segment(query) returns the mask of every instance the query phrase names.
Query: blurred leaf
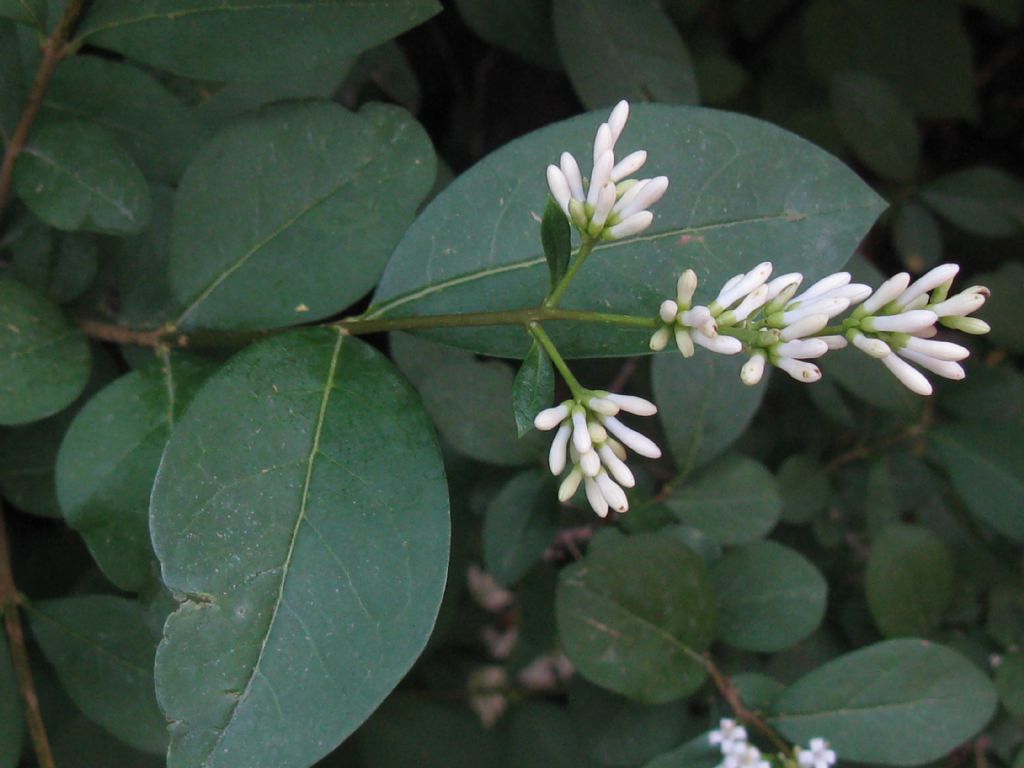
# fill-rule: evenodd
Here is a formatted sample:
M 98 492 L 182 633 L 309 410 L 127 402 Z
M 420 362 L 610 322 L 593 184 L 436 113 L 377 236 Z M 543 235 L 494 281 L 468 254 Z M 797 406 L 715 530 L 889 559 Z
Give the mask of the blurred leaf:
M 992 718 L 996 703 L 995 691 L 989 679 L 968 660 L 941 645 L 920 640 L 904 639 L 883 642 L 841 656 L 800 679 L 781 694 L 769 723 L 793 743 L 807 743 L 810 739 L 825 733 L 834 750 L 847 761 L 888 765 L 918 765 L 937 760 L 978 732 Z
M 568 268 L 572 251 L 570 225 L 565 215 L 556 201 L 549 195 L 541 224 L 541 240 L 550 275 L 550 285 L 553 290 L 563 278 Z
M 176 182 L 194 153 L 207 139 L 206 131 L 181 103 L 154 78 L 129 65 L 92 56 L 74 56 L 61 63 L 46 93 L 41 115 L 41 123 L 64 118 L 85 118 L 109 131 L 130 154 L 147 177 L 169 183 Z
M 600 244 L 567 293 L 562 307 L 653 315 L 685 267 L 695 268 L 702 282 L 700 294 L 713 294 L 727 278 L 765 259 L 773 260 L 779 273 L 798 270 L 810 281 L 840 267 L 882 208 L 881 200 L 841 163 L 798 138 L 752 118 L 697 108 L 636 104 L 620 150 L 646 147 L 657 169 L 674 180 L 658 207 L 654 225 L 642 238 Z M 543 169 L 565 148 L 587 159 L 597 124 L 608 116 L 604 111 L 552 125 L 506 145 L 459 177 L 425 209 L 397 246 L 375 295 L 370 318 L 535 307 L 547 292 L 548 272 L 537 236 L 536 221 L 547 198 Z M 650 331 L 620 329 L 611 335 L 606 328 L 554 322 L 549 331 L 562 353 L 571 357 L 632 355 L 647 352 Z M 438 329 L 424 334 L 477 352 L 522 358 L 530 343 L 519 327 L 476 329 Z
M 654 534 L 642 534 L 608 542 L 561 572 L 556 600 L 556 615 L 565 653 L 584 677 L 603 687 L 644 703 L 662 703 L 683 697 L 697 690 L 706 675 L 701 654 L 710 645 L 714 632 L 714 603 L 709 581 L 700 558 L 674 539 Z
M 943 392 L 941 404 L 945 410 L 965 421 L 1003 421 L 1024 422 L 1024 377 L 1012 364 L 1004 363 L 993 368 L 982 367 L 972 370 L 966 380 Z
M 697 79 L 700 86 L 701 102 L 711 105 L 721 105 L 729 102 L 738 96 L 749 80 L 749 74 L 735 59 L 721 52 L 715 51 L 695 53 L 695 67 Z
M 595 768 L 603 764 L 590 757 L 588 746 L 597 747 L 586 738 L 586 732 L 575 728 L 568 711 L 564 708 L 545 701 L 526 701 L 512 708 L 508 716 L 508 732 L 509 736 L 508 761 L 503 764 L 506 768 Z M 606 723 L 605 734 L 614 726 L 618 731 L 619 723 Z M 575 683 L 572 690 L 576 690 Z
M 590 109 L 612 105 L 622 98 L 632 101 L 656 101 L 678 104 L 694 104 L 699 101 L 697 81 L 691 56 L 669 17 L 655 1 L 645 0 L 623 3 L 616 0 L 553 0 L 554 29 L 558 50 L 574 88 L 584 106 Z
M 342 88 L 349 100 L 342 103 L 357 104 L 370 100 L 391 100 L 414 114 L 420 110 L 421 94 L 417 74 L 411 67 L 401 47 L 393 40 L 375 47 L 363 53 L 355 62 L 347 76 Z M 377 91 L 370 91 L 368 96 L 363 94 L 367 86 L 373 86 L 386 96 L 386 99 L 379 98 Z
M 839 130 L 857 157 L 871 170 L 883 178 L 899 181 L 911 181 L 916 175 L 920 158 L 920 139 L 913 115 L 893 89 L 883 79 L 859 72 L 845 71 L 834 74 L 831 81 L 831 104 Z
M 869 357 L 852 346 L 829 354 L 825 359 L 818 361 L 825 377 L 834 378 L 842 388 L 857 398 L 879 409 L 896 413 L 907 419 L 915 418 L 920 412 L 925 400 L 908 389 L 879 361 Z
M 511 585 L 520 579 L 538 562 L 558 531 L 558 504 L 551 476 L 545 470 L 533 469 L 519 473 L 506 483 L 488 505 L 485 512 L 483 532 L 484 562 L 486 570 L 502 585 Z
M 444 587 L 449 547 L 447 488 L 430 424 L 409 386 L 378 351 L 358 340 L 327 329 L 307 329 L 265 339 L 236 355 L 203 385 L 175 430 L 161 460 L 150 509 L 152 539 L 166 585 L 186 599 L 167 621 L 155 664 L 158 696 L 163 711 L 174 721 L 168 768 L 186 768 L 215 759 L 220 768 L 260 765 L 294 768 L 309 765 L 339 744 L 380 704 L 421 652 L 433 626 Z
M 87 595 L 29 604 L 29 614 L 32 630 L 47 660 L 54 668 L 66 692 L 84 714 L 133 747 L 158 754 L 167 748 L 167 724 L 157 707 L 153 681 L 153 660 L 158 638 L 150 630 L 145 621 L 143 606 L 131 600 L 107 595 Z
M 355 115 L 329 102 L 292 102 L 268 108 L 231 125 L 203 147 L 187 169 L 176 196 L 171 244 L 170 280 L 173 293 L 185 308 L 178 319 L 185 327 L 236 330 L 277 327 L 320 319 L 340 311 L 373 287 L 395 242 L 399 238 L 434 179 L 434 156 L 425 132 L 402 109 L 371 104 Z
M 673 350 L 653 357 L 652 371 L 654 395 L 659 407 L 658 417 L 662 424 L 676 466 L 682 477 L 706 465 L 725 451 L 747 428 L 761 404 L 767 385 L 768 377 L 754 387 L 744 385 L 739 378 L 740 363 L 714 354 L 699 354 L 687 360 Z
M 922 273 L 941 262 L 943 253 L 943 239 L 939 223 L 926 207 L 914 201 L 900 204 L 895 210 L 891 222 L 890 237 L 903 265 L 911 272 Z
M 274 76 L 284 77 L 346 60 L 419 24 L 442 9 L 435 0 L 396 0 L 386 3 L 372 2 L 354 3 L 343 0 L 272 0 L 226 4 L 217 0 L 164 0 L 157 6 L 143 6 L 132 0 L 95 0 L 79 29 L 78 37 L 93 45 L 116 51 L 131 59 L 191 78 L 213 80 L 259 80 Z
M 782 501 L 775 478 L 763 465 L 753 459 L 730 453 L 672 492 L 666 502 L 669 507 L 682 522 L 699 530 L 724 545 L 736 545 L 755 541 L 767 535 L 776 524 L 781 513 Z
M 111 240 L 108 244 L 118 302 L 118 317 L 122 323 L 139 327 L 156 327 L 173 318 L 174 311 L 181 307 L 171 293 L 168 271 L 174 190 L 163 185 L 152 185 L 153 214 L 150 226 L 138 235 Z
M 722 755 L 720 749 L 709 742 L 707 735 L 702 734 L 672 751 L 664 754 L 645 764 L 643 768 L 715 768 L 722 764 Z
M 954 486 L 973 514 L 1002 534 L 1018 541 L 1024 541 L 1024 425 L 1012 423 L 964 423 L 941 427 L 928 432 L 929 439 L 950 476 Z
M 84 388 L 89 377 L 91 362 L 89 347 L 84 337 L 47 298 L 13 280 L 0 278 L 0 424 L 13 425 L 36 421 L 59 411 L 73 401 Z
M 5 144 L 19 120 L 26 93 L 26 78 L 19 50 L 17 29 L 14 23 L 0 19 L 0 136 Z M 6 0 L 17 4 L 21 0 Z
M 544 350 L 535 341 L 514 378 L 512 393 L 512 403 L 518 436 L 521 438 L 533 428 L 533 419 L 542 410 L 551 406 L 554 396 L 555 380 L 551 362 Z
M 739 649 L 761 652 L 775 652 L 795 644 L 815 631 L 823 619 L 826 606 L 827 583 L 815 566 L 798 553 L 772 541 L 759 541 L 733 550 L 712 566 L 710 573 L 715 590 L 719 615 L 718 638 Z
M 95 239 L 92 235 L 81 233 L 57 233 L 26 212 L 20 219 L 16 219 L 7 234 L 11 259 L 10 265 L 13 273 L 19 281 L 59 303 L 67 303 L 78 297 L 88 289 L 96 275 L 98 266 L 98 251 Z
M 0 633 L 0 768 L 16 768 L 21 756 L 24 730 L 23 702 L 19 694 L 18 683 L 12 665 L 6 633 Z
M 175 354 L 143 370 L 130 372 L 103 389 L 80 410 L 67 432 L 57 459 L 56 474 L 57 495 L 67 523 L 81 533 L 102 571 L 114 584 L 125 591 L 140 592 L 159 579 L 149 533 L 149 500 L 160 458 L 175 424 L 205 377 L 211 372 L 211 365 Z
M 918 116 L 925 119 L 975 118 L 976 110 L 970 40 L 961 24 L 957 0 L 932 0 L 926 4 L 915 0 L 813 0 L 803 15 L 803 41 L 809 68 L 826 85 L 837 71 L 853 70 L 876 76 L 889 84 Z
M 781 518 L 786 523 L 797 525 L 809 523 L 826 509 L 831 492 L 831 484 L 820 462 L 807 454 L 793 454 L 786 459 L 780 467 L 777 475 L 779 490 L 783 502 Z
M 508 50 L 535 64 L 548 69 L 557 70 L 561 67 L 556 47 L 552 26 L 551 0 L 455 0 L 455 6 L 463 20 L 480 38 L 494 46 Z
M 390 337 L 391 352 L 396 364 L 415 386 L 440 433 L 460 453 L 483 462 L 507 466 L 518 466 L 535 463 L 543 451 L 544 437 L 535 432 L 520 439 L 517 435 L 516 420 L 513 414 L 514 374 L 509 366 L 497 360 L 479 361 L 470 353 L 446 347 L 403 333 L 392 333 Z
M 27 145 L 16 158 L 13 174 L 13 186 L 19 197 L 34 214 L 51 226 L 65 230 L 85 230 L 108 234 L 130 234 L 140 232 L 148 224 L 151 213 L 151 203 L 146 182 L 132 159 L 107 130 L 83 120 L 44 123 L 33 132 Z
M 8 18 L 16 22 L 30 25 L 39 30 L 46 30 L 46 0 L 0 0 L 0 18 Z
M 1024 281 L 1024 265 L 1016 261 L 1005 261 L 996 271 L 977 276 L 978 282 L 988 287 L 992 294 L 978 315 L 990 323 L 992 329 L 986 338 L 994 344 L 1010 352 L 1024 355 L 1024 307 L 1019 300 L 1019 293 Z
M 943 543 L 935 533 L 922 526 L 895 524 L 883 529 L 872 543 L 865 576 L 865 590 L 872 618 L 883 636 L 926 636 L 936 629 L 952 597 L 954 573 L 952 560 Z
M 785 688 L 784 684 L 770 676 L 758 673 L 742 673 L 731 677 L 732 682 L 745 705 L 753 711 L 770 712 L 779 696 Z
M 997 238 L 1010 236 L 1024 229 L 1024 182 L 998 168 L 982 166 L 977 166 L 943 176 L 924 187 L 920 193 L 921 198 L 937 212 L 951 223 L 967 232 L 982 237 Z
M 995 682 L 1003 705 L 1013 717 L 1024 717 L 1024 655 L 1018 652 L 1008 654 L 1004 656 L 996 672 Z
M 991 637 L 1007 649 L 1024 645 L 1024 586 L 1018 580 L 997 584 L 992 590 L 989 596 L 989 608 L 985 630 Z

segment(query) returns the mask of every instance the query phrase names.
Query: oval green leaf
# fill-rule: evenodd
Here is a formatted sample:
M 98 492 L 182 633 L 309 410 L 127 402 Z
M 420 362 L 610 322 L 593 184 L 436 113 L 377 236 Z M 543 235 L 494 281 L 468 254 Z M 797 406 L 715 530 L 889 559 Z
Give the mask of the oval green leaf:
M 884 203 L 853 173 L 832 156 L 782 129 L 749 117 L 697 108 L 637 103 L 620 145 L 622 153 L 642 147 L 650 153 L 645 175 L 665 174 L 672 180 L 668 192 L 655 208 L 656 221 L 642 237 L 599 245 L 567 293 L 562 306 L 653 316 L 685 267 L 693 267 L 701 278 L 700 300 L 710 299 L 725 280 L 763 260 L 772 260 L 779 272 L 803 271 L 810 280 L 841 267 L 882 209 Z M 502 147 L 460 177 L 435 198 L 404 236 L 387 266 L 369 314 L 375 318 L 537 307 L 547 292 L 548 271 L 536 227 L 548 196 L 543 169 L 567 149 L 580 158 L 589 157 L 595 131 L 608 112 L 602 111 L 551 125 Z M 550 332 L 563 353 L 573 357 L 630 355 L 647 352 L 650 332 L 552 322 Z M 529 338 L 517 327 L 433 330 L 427 335 L 482 353 L 522 358 L 529 348 Z
M 738 649 L 760 652 L 775 652 L 793 645 L 816 630 L 825 616 L 827 583 L 816 567 L 800 554 L 772 541 L 759 541 L 732 551 L 712 566 L 710 573 L 718 602 L 718 637 Z
M 198 153 L 183 177 L 176 196 L 169 269 L 172 290 L 184 308 L 177 321 L 187 327 L 232 330 L 278 327 L 316 320 L 338 312 L 374 287 L 386 260 L 435 178 L 435 158 L 427 135 L 405 111 L 391 106 L 369 105 L 356 115 L 331 102 L 293 102 L 270 107 L 224 129 Z
M 1024 182 L 998 168 L 983 166 L 976 166 L 940 177 L 922 189 L 921 198 L 938 213 L 951 223 L 967 232 L 982 237 L 1000 238 L 1010 236 L 1024 229 Z
M 87 595 L 29 604 L 29 615 L 32 631 L 68 695 L 84 714 L 128 744 L 144 751 L 162 753 L 167 746 L 167 723 L 158 708 L 154 691 L 153 662 L 158 637 L 152 631 L 144 606 L 132 600 L 108 595 Z
M 515 378 L 512 391 L 512 405 L 519 438 L 534 429 L 533 421 L 538 413 L 551 405 L 554 397 L 555 379 L 552 364 L 547 353 L 534 341 Z
M 403 676 L 424 647 L 436 617 L 445 583 L 449 541 L 447 488 L 431 425 L 409 386 L 381 354 L 363 342 L 323 328 L 276 336 L 240 352 L 204 385 L 175 430 L 162 459 L 152 497 L 151 528 L 165 583 L 185 600 L 167 622 L 155 665 L 160 705 L 172 720 L 169 768 L 305 768 L 330 751 L 365 720 Z
M 47 123 L 34 131 L 28 144 L 19 154 L 14 164 L 13 185 L 19 197 L 34 214 L 53 227 L 64 230 L 85 230 L 108 234 L 120 235 L 140 232 L 148 224 L 151 214 L 151 201 L 145 180 L 132 158 L 108 131 L 83 119 Z
M 49 299 L 13 280 L 0 280 L 0 424 L 13 425 L 35 421 L 55 413 L 71 403 L 83 389 L 88 381 L 91 364 L 89 347 L 84 337 Z
M 584 677 L 602 687 L 646 703 L 662 703 L 681 698 L 695 691 L 705 679 L 705 668 L 701 654 L 710 645 L 714 632 L 715 617 L 713 593 L 701 559 L 676 539 L 649 533 L 612 540 L 590 551 L 585 559 L 561 571 L 556 598 L 556 617 L 565 652 Z
M 148 511 L 150 496 L 160 459 L 174 426 L 193 395 L 212 368 L 207 364 L 182 357 L 166 355 L 161 363 L 125 375 L 103 389 L 77 414 L 64 439 L 56 463 L 56 483 L 58 500 L 67 523 L 82 534 L 92 554 L 106 576 L 122 590 L 139 592 L 159 579 L 150 540 Z
M 549 473 L 541 469 L 522 471 L 502 487 L 488 504 L 485 511 L 483 531 L 484 562 L 486 569 L 499 584 L 510 585 L 522 578 L 541 558 L 545 550 L 557 534 L 559 507 L 553 481 Z
M 979 731 L 995 713 L 996 692 L 988 677 L 964 657 L 940 645 L 921 640 L 903 639 L 879 643 L 835 659 L 798 680 L 781 695 L 769 722 L 793 743 L 808 743 L 811 738 L 825 736 L 842 760 L 885 765 L 918 765 L 937 760 Z
M 90 9 L 77 35 L 92 44 L 113 50 L 131 59 L 190 78 L 227 81 L 285 77 L 344 60 L 385 41 L 422 22 L 441 9 L 436 0 L 390 0 L 386 2 L 352 2 L 348 0 L 265 0 L 224 3 L 220 0 L 163 0 L 157 4 L 141 4 L 133 0 L 97 0 Z

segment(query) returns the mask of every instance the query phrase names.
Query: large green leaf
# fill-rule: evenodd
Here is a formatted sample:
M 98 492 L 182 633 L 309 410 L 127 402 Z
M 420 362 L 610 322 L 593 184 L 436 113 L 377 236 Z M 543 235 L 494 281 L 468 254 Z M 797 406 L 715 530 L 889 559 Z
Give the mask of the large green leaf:
M 85 230 L 109 234 L 130 234 L 139 232 L 147 225 L 151 214 L 151 201 L 145 180 L 135 163 L 110 132 L 86 120 L 75 119 L 47 123 L 32 133 L 29 142 L 15 160 L 12 185 L 20 198 L 33 213 L 51 226 L 65 230 Z
M 556 48 L 551 19 L 551 0 L 455 0 L 455 5 L 460 15 L 469 27 L 484 40 L 491 44 L 511 51 L 536 64 L 551 69 L 560 69 L 560 62 Z
M 943 176 L 924 187 L 921 192 L 922 199 L 951 223 L 972 234 L 982 237 L 1007 237 L 1024 229 L 1024 182 L 1000 169 L 986 166 L 975 166 Z
M 109 130 L 123 147 L 129 151 L 142 171 L 150 178 L 170 183 L 176 182 L 195 151 L 206 139 L 206 133 L 188 110 L 165 88 L 152 77 L 130 65 L 90 56 L 75 56 L 60 65 L 47 91 L 41 115 L 42 120 L 65 117 L 84 118 Z
M 731 645 L 746 650 L 762 652 L 775 652 L 790 646 L 814 632 L 823 620 L 826 606 L 827 583 L 816 567 L 800 554 L 773 541 L 760 541 L 732 551 L 711 567 L 711 576 L 718 601 L 719 615 L 719 637 Z
M 520 472 L 501 488 L 486 507 L 483 531 L 484 563 L 488 572 L 501 584 L 509 585 L 519 580 L 538 562 L 558 531 L 558 501 L 551 475 L 541 468 Z
M 91 364 L 89 347 L 84 337 L 47 298 L 13 280 L 0 280 L 0 424 L 11 425 L 36 421 L 59 411 L 75 399 L 87 384 Z
M 635 101 L 657 101 L 680 104 L 692 104 L 698 101 L 697 81 L 691 56 L 667 13 L 654 0 L 643 0 L 626 3 L 615 0 L 553 0 L 553 18 L 558 50 L 574 88 L 585 106 L 592 108 L 613 104 L 623 98 Z
M 701 653 L 711 644 L 715 621 L 714 600 L 708 578 L 700 558 L 676 539 L 651 533 L 613 539 L 591 550 L 585 559 L 561 571 L 556 599 L 557 621 L 565 652 L 584 677 L 603 687 L 646 703 L 661 703 L 684 697 L 697 689 L 706 675 Z
M 359 340 L 325 329 L 310 329 L 270 338 L 239 353 L 203 386 L 176 429 L 161 461 L 151 505 L 151 530 L 165 583 L 185 600 L 168 620 L 156 663 L 158 699 L 173 723 L 169 768 L 213 768 L 300 768 L 325 755 L 364 721 L 402 677 L 423 648 L 435 620 L 445 581 L 449 541 L 447 490 L 430 423 L 411 390 L 381 354 Z
M 294 102 L 267 108 L 222 131 L 199 152 L 184 175 L 176 197 L 171 247 L 170 276 L 172 291 L 185 308 L 178 320 L 187 326 L 233 330 L 285 326 L 317 319 L 336 313 L 373 288 L 389 254 L 434 180 L 435 158 L 426 134 L 405 111 L 385 105 L 369 105 L 356 115 L 331 102 Z
M 939 428 L 928 433 L 959 494 L 967 504 L 973 514 L 1003 534 L 1018 541 L 1024 541 L 1024 426 L 1010 421 L 995 424 L 964 423 Z
M 148 623 L 144 606 L 132 600 L 108 595 L 87 595 L 30 604 L 29 616 L 33 633 L 67 693 L 82 712 L 119 738 L 138 749 L 159 753 L 165 750 L 167 742 L 166 722 L 157 707 L 153 679 L 153 660 L 158 638 Z
M 143 4 L 133 0 L 98 0 L 91 7 L 78 34 L 91 44 L 114 50 L 134 60 L 192 78 L 212 80 L 254 80 L 300 73 L 334 62 L 341 62 L 426 20 L 441 9 L 436 0 L 369 0 L 361 3 L 350 0 L 151 0 Z
M 0 768 L 14 768 L 20 760 L 24 730 L 23 713 L 23 703 L 19 695 L 18 683 L 11 662 L 6 634 L 0 634 Z
M 992 682 L 967 659 L 940 645 L 921 640 L 905 639 L 882 642 L 837 658 L 798 680 L 781 695 L 769 722 L 794 743 L 806 743 L 813 737 L 826 737 L 843 760 L 890 765 L 919 765 L 938 759 L 983 728 L 995 711 L 996 695 Z
M 563 306 L 654 316 L 661 301 L 673 292 L 678 275 L 687 267 L 695 268 L 703 282 L 697 299 L 710 301 L 726 278 L 769 258 L 780 272 L 799 270 L 812 280 L 843 265 L 883 207 L 882 201 L 841 162 L 798 137 L 754 118 L 697 108 L 638 104 L 619 144 L 623 152 L 642 146 L 651 156 L 646 173 L 667 175 L 672 183 L 656 210 L 655 223 L 642 237 L 599 245 L 566 295 Z M 369 316 L 388 317 L 520 308 L 538 305 L 547 291 L 548 272 L 536 226 L 547 199 L 544 170 L 564 149 L 586 159 L 598 124 L 608 116 L 604 111 L 554 124 L 504 146 L 455 181 L 430 204 L 401 240 L 381 280 Z M 647 352 L 648 332 L 552 322 L 550 331 L 563 353 L 572 356 L 618 356 Z M 431 336 L 473 351 L 522 358 L 529 348 L 529 338 L 518 328 L 430 330 Z
M 688 360 L 673 350 L 654 357 L 652 372 L 655 399 L 659 407 L 658 417 L 662 424 L 676 466 L 682 476 L 711 462 L 727 449 L 748 427 L 760 405 L 767 387 L 768 376 L 756 386 L 744 385 L 738 375 L 743 361 L 703 352 Z
M 70 525 L 81 533 L 98 564 L 114 584 L 127 591 L 141 591 L 158 577 L 150 541 L 148 511 L 150 495 L 162 452 L 178 419 L 210 369 L 206 363 L 168 354 L 163 361 L 140 371 L 131 372 L 112 383 L 87 403 L 69 427 L 57 459 L 56 474 L 57 495 L 64 515 Z
M 882 529 L 872 544 L 865 575 L 865 590 L 872 617 L 882 634 L 887 637 L 902 635 L 926 636 L 937 627 L 953 595 L 953 562 L 941 539 L 927 527 L 895 523 Z

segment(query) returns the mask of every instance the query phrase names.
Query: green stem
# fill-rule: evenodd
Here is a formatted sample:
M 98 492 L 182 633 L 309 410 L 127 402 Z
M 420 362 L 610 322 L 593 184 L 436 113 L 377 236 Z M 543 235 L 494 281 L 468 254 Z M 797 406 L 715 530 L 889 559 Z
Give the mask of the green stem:
M 598 241 L 587 237 L 582 243 L 578 251 L 576 258 L 558 284 L 553 290 L 543 305 L 547 308 L 552 308 L 556 307 L 564 295 L 572 281 L 581 268 L 583 264 L 594 248 Z
M 569 387 L 575 399 L 581 400 L 587 391 L 578 381 L 572 373 L 565 361 L 544 329 L 536 322 L 531 322 L 527 329 L 548 355 Z

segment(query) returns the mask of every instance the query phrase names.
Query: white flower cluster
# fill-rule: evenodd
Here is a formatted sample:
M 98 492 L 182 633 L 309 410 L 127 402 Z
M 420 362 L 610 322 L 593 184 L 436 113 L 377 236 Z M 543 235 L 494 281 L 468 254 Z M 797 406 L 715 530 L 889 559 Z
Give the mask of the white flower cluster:
M 614 149 L 628 119 L 629 104 L 621 100 L 613 109 L 607 121 L 599 126 L 593 145 L 593 167 L 588 181 L 584 179 L 577 161 L 571 153 L 563 152 L 558 166 L 548 165 L 547 180 L 551 194 L 571 222 L 585 238 L 613 240 L 635 235 L 650 226 L 654 215 L 647 209 L 662 197 L 668 186 L 668 179 L 664 176 L 647 179 L 628 178 L 643 166 L 647 158 L 646 150 L 636 150 L 616 163 Z
M 770 762 L 765 758 L 757 747 L 749 743 L 746 729 L 734 720 L 727 718 L 720 720 L 718 729 L 710 732 L 708 739 L 711 745 L 718 746 L 723 756 L 722 768 L 771 768 Z M 800 768 L 830 768 L 837 763 L 837 755 L 824 738 L 812 738 L 807 749 L 795 747 L 795 755 Z
M 839 272 L 823 278 L 798 294 L 804 276 L 792 272 L 770 280 L 773 264 L 765 262 L 728 280 L 708 306 L 692 304 L 698 281 L 695 272 L 687 269 L 678 280 L 676 298 L 664 301 L 659 310 L 661 325 L 651 337 L 650 346 L 655 352 L 665 348 L 673 337 L 682 355 L 693 356 L 696 345 L 721 354 L 737 354 L 745 349 L 751 356 L 741 370 L 741 380 L 751 386 L 761 380 L 766 364 L 774 365 L 801 382 L 814 382 L 821 378 L 821 369 L 809 361 L 850 344 L 883 362 L 903 384 L 918 394 L 931 394 L 931 384 L 908 360 L 938 375 L 954 379 L 965 377 L 959 362 L 970 353 L 961 345 L 930 339 L 937 333 L 936 324 L 974 334 L 987 333 L 989 325 L 968 315 L 982 306 L 989 295 L 988 289 L 976 285 L 951 298 L 946 298 L 959 265 L 943 264 L 912 283 L 908 273 L 899 273 L 874 291 L 869 286 L 852 282 L 849 272 Z M 828 328 L 833 318 L 860 304 L 838 327 Z
M 810 740 L 808 749 L 797 747 L 797 759 L 801 768 L 829 768 L 837 763 L 837 755 L 831 748 L 829 743 L 822 738 L 814 738 Z
M 553 475 L 560 477 L 570 459 L 572 468 L 561 484 L 558 495 L 561 502 L 574 496 L 582 481 L 589 504 L 599 516 L 606 517 L 610 508 L 620 513 L 628 510 L 628 501 L 624 489 L 635 486 L 634 476 L 625 463 L 627 447 L 647 458 L 659 458 L 662 452 L 653 441 L 624 424 L 617 417 L 619 411 L 649 417 L 657 412 L 656 406 L 643 398 L 590 390 L 579 397 L 542 411 L 535 417 L 534 424 L 538 430 L 547 431 L 557 428 L 549 453 L 549 467 Z

